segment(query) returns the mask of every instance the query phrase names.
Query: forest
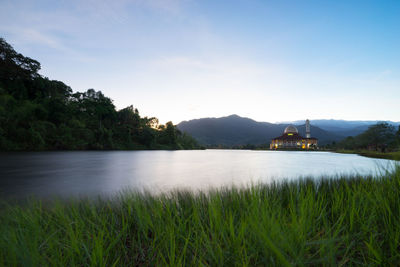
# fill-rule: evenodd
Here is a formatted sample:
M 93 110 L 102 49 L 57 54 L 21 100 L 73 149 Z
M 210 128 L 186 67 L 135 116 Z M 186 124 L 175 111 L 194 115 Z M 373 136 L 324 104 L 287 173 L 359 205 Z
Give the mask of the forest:
M 62 82 L 44 77 L 38 73 L 41 68 L 40 63 L 15 51 L 13 47 L 2 38 L 0 38 L 0 150 L 9 151 L 20 150 L 25 151 L 48 150 L 103 150 L 168 149 L 196 149 L 200 148 L 196 140 L 187 134 L 179 131 L 173 123 L 159 124 L 158 119 L 153 117 L 141 117 L 138 110 L 131 106 L 117 111 L 112 100 L 100 91 L 89 89 L 85 92 L 75 92 L 67 85 Z

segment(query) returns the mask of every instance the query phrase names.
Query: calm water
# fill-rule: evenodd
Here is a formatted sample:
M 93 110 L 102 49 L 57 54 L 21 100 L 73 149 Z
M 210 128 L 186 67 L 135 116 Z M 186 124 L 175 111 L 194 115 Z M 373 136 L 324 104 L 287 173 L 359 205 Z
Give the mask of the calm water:
M 203 151 L 143 151 L 77 152 L 43 152 L 21 153 L 0 153 L 0 196 L 4 198 L 21 198 L 34 195 L 38 197 L 45 198 L 56 195 L 60 197 L 79 196 L 93 196 L 101 194 L 110 195 L 123 189 L 130 188 L 141 190 L 145 189 L 155 192 L 179 188 L 192 189 L 196 190 L 227 185 L 247 185 L 251 183 L 264 182 L 266 183 L 284 178 L 295 179 L 301 176 L 311 176 L 316 177 L 343 174 L 376 174 L 382 167 L 386 168 L 393 163 L 387 160 L 366 158 L 357 155 L 320 152 L 249 151 L 227 150 L 205 150 Z

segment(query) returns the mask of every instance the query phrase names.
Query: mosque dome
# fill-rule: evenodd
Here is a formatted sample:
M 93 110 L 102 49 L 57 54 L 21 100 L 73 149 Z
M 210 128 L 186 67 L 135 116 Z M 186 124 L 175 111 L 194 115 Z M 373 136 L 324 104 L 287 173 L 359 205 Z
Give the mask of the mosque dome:
M 291 133 L 297 133 L 298 135 L 298 129 L 294 126 L 290 125 L 286 127 L 284 131 L 284 134 Z

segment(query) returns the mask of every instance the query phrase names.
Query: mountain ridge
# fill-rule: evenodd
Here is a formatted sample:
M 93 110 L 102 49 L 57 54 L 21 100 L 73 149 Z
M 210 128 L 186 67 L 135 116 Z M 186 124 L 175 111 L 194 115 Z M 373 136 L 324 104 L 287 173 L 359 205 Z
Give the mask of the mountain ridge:
M 214 117 L 195 119 L 187 121 L 183 121 L 177 125 L 178 129 L 191 135 L 203 145 L 228 145 L 226 146 L 253 144 L 255 145 L 264 144 L 268 144 L 272 138 L 280 136 L 285 128 L 291 124 L 279 124 L 267 122 L 259 122 L 250 118 L 242 117 L 236 114 L 223 117 Z M 344 136 L 329 132 L 311 124 L 311 135 L 319 139 L 320 144 L 324 144 L 341 140 Z M 300 134 L 305 136 L 305 124 L 297 125 Z

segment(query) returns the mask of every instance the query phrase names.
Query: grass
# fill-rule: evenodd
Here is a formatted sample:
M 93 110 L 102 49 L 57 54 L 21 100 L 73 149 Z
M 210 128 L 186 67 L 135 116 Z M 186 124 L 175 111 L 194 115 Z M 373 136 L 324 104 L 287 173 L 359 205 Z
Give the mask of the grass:
M 317 182 L 309 179 L 265 185 L 257 185 L 246 188 L 226 188 L 206 193 L 193 193 L 181 191 L 156 196 L 146 193 L 125 192 L 113 199 L 57 201 L 49 205 L 36 200 L 30 201 L 28 205 L 5 204 L 0 211 L 0 266 L 124 266 L 182 266 L 291 266 L 322 265 L 327 266 L 360 265 L 395 266 L 400 263 L 400 167 L 391 173 L 383 173 L 379 178 L 365 177 L 342 177 L 334 179 L 324 179 Z
M 382 152 L 366 150 L 345 150 L 341 149 L 341 150 L 334 151 L 338 153 L 351 154 L 357 154 L 363 156 L 374 158 L 378 158 L 387 159 L 396 160 L 400 161 L 400 151 L 392 152 Z

